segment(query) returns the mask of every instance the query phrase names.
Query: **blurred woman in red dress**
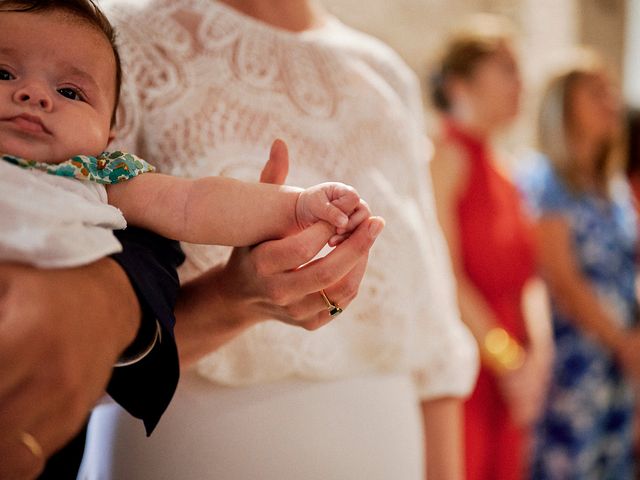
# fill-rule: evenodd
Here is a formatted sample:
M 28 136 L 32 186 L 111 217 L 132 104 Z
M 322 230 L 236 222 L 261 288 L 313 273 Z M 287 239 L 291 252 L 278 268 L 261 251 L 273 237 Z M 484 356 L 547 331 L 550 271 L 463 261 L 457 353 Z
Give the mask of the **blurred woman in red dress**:
M 458 300 L 463 319 L 475 336 L 482 354 L 482 367 L 476 388 L 465 406 L 465 459 L 467 478 L 471 480 L 520 479 L 525 477 L 528 428 L 537 416 L 548 379 L 551 355 L 550 333 L 543 286 L 536 278 L 532 239 L 518 192 L 512 183 L 499 169 L 496 155 L 491 145 L 492 138 L 514 120 L 519 110 L 521 83 L 517 62 L 513 50 L 510 26 L 504 19 L 483 16 L 474 18 L 465 29 L 452 37 L 443 52 L 438 71 L 432 79 L 432 96 L 435 105 L 442 114 L 442 129 L 431 165 L 439 219 L 448 242 L 458 286 Z

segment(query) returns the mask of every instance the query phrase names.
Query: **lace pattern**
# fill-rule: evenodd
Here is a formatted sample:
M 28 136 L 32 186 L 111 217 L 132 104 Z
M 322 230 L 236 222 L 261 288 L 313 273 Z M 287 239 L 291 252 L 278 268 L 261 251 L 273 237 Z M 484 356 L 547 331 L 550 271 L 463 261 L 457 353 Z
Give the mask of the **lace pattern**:
M 268 156 L 270 143 L 278 136 L 290 146 L 291 162 L 289 184 L 304 186 L 335 179 L 354 185 L 376 213 L 386 218 L 387 227 L 374 246 L 359 296 L 338 320 L 314 333 L 275 322 L 263 322 L 199 362 L 198 372 L 215 382 L 236 385 L 270 381 L 292 376 L 314 379 L 327 379 L 374 371 L 414 370 L 422 396 L 466 395 L 473 386 L 477 365 L 474 342 L 459 320 L 444 242 L 437 228 L 427 169 L 428 145 L 423 137 L 422 108 L 417 80 L 404 63 L 385 45 L 332 19 L 320 29 L 297 33 L 278 30 L 211 0 L 155 0 L 140 6 L 115 5 L 110 11 L 120 33 L 125 80 L 117 146 L 132 151 L 155 164 L 160 172 L 183 176 L 222 175 L 255 181 Z M 180 275 L 185 281 L 228 257 L 228 248 L 184 245 L 188 259 Z

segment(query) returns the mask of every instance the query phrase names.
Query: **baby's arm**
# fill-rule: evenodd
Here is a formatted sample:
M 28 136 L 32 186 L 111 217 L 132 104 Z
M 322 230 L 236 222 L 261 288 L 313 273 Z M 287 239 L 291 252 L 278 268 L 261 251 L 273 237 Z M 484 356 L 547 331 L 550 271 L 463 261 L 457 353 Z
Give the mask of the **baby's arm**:
M 196 243 L 238 246 L 252 245 L 270 239 L 281 238 L 322 220 L 336 227 L 336 234 L 329 241 L 329 245 L 337 245 L 366 218 L 371 215 L 368 207 L 353 188 L 337 182 L 320 184 L 304 190 L 291 187 L 257 183 L 249 183 L 223 177 L 208 177 L 196 180 L 185 179 L 157 174 L 148 173 L 124 182 L 108 186 L 109 203 L 119 208 L 129 223 L 155 232 L 169 238 Z M 269 161 L 288 164 L 288 151 L 285 143 L 277 139 L 272 145 Z
M 169 238 L 196 243 L 242 246 L 251 245 L 270 239 L 281 238 L 323 219 L 337 227 L 337 234 L 343 234 L 354 228 L 348 216 L 358 208 L 360 199 L 352 188 L 338 183 L 322 184 L 303 191 L 293 187 L 244 182 L 224 177 L 208 177 L 192 180 L 152 173 L 147 173 L 121 183 L 107 186 L 109 203 L 120 209 L 128 223 L 150 230 Z
M 193 180 L 152 173 L 148 173 L 124 182 L 107 187 L 109 203 L 119 208 L 129 223 L 155 232 L 169 238 L 196 243 L 244 246 L 270 239 L 283 237 L 297 230 L 295 211 L 300 190 L 290 187 L 249 183 L 223 177 L 209 177 Z

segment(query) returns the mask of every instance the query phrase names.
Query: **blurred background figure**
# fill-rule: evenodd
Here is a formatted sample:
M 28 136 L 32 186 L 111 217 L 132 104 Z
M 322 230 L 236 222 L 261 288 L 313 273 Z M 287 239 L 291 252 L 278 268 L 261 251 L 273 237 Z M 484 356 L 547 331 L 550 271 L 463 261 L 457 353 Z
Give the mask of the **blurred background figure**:
M 640 336 L 637 326 L 637 306 L 635 288 L 637 245 L 636 217 L 629 188 L 615 159 L 616 144 L 620 131 L 619 99 L 604 65 L 592 51 L 582 50 L 567 68 L 550 80 L 542 98 L 538 123 L 539 153 L 523 174 L 521 184 L 535 221 L 535 238 L 540 265 L 552 298 L 553 326 L 556 353 L 546 407 L 536 431 L 532 476 L 536 479 L 632 479 L 634 471 L 632 445 L 634 400 L 630 381 L 640 379 Z
M 468 479 L 524 479 L 528 428 L 536 418 L 546 390 L 551 357 L 549 319 L 544 309 L 538 308 L 537 315 L 526 315 L 524 306 L 539 289 L 526 287 L 534 285 L 535 263 L 532 235 L 520 205 L 519 193 L 509 179 L 499 171 L 491 143 L 496 134 L 512 123 L 519 111 L 521 80 L 513 46 L 511 25 L 504 18 L 484 15 L 473 17 L 446 45 L 438 68 L 432 77 L 432 101 L 442 114 L 442 126 L 431 165 L 438 215 L 449 246 L 458 287 L 458 298 L 463 320 L 473 333 L 482 354 L 482 368 L 476 388 L 465 406 L 465 432 L 466 474 Z
M 640 109 L 632 107 L 627 109 L 625 117 L 626 122 L 625 129 L 626 148 L 623 150 L 626 155 L 626 172 L 633 197 L 633 201 L 636 211 L 636 215 L 640 214 Z M 636 412 L 635 416 L 636 420 L 634 427 L 634 455 L 636 459 L 640 458 L 640 421 L 638 421 L 638 415 L 640 412 L 640 395 L 638 395 L 638 386 L 635 386 L 636 398 Z M 636 272 L 636 297 L 639 298 L 640 284 L 638 280 L 638 272 Z M 636 467 L 636 478 L 640 478 L 640 473 Z M 640 261 L 640 256 L 636 261 Z M 640 222 L 638 227 L 640 230 Z
M 640 205 L 639 201 L 640 199 L 640 109 L 634 108 L 629 108 L 626 113 L 626 134 L 627 144 L 626 155 L 627 153 L 626 170 L 627 175 L 633 194 L 637 213 Z

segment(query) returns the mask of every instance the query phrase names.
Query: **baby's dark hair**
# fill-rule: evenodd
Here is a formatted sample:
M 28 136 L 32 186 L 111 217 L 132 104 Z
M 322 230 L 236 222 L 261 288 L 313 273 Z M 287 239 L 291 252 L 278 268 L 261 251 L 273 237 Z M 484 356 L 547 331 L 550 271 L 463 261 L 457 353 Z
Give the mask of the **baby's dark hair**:
M 115 85 L 115 101 L 111 121 L 112 127 L 115 123 L 117 108 L 119 101 L 122 79 L 122 69 L 120 57 L 116 44 L 116 37 L 115 30 L 105 15 L 96 4 L 93 0 L 0 0 L 0 12 L 34 12 L 63 11 L 82 20 L 91 26 L 103 33 L 111 45 L 114 56 L 116 68 Z

